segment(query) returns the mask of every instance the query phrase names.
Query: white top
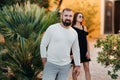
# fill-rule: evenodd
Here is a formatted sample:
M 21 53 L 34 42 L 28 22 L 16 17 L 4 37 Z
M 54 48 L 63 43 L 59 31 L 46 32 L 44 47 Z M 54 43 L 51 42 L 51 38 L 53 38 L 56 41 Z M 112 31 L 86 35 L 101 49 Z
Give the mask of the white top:
M 42 58 L 45 58 L 46 57 L 48 62 L 55 63 L 53 64 L 60 65 L 66 65 L 70 63 L 71 61 L 70 55 L 71 47 L 72 49 L 73 55 L 76 67 L 78 65 L 80 65 L 80 54 L 78 40 L 78 36 L 75 30 L 71 27 L 67 29 L 62 27 L 60 24 L 61 23 L 56 23 L 58 24 L 54 24 L 49 27 L 48 28 L 45 33 L 42 39 L 40 47 L 41 55 Z

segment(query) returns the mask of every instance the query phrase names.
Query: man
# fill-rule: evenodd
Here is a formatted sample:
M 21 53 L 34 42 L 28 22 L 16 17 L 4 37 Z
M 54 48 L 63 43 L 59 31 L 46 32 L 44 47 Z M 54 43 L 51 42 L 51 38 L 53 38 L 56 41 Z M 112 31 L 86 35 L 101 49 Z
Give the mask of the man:
M 76 32 L 71 26 L 71 25 L 73 18 L 73 13 L 71 9 L 67 8 L 63 10 L 61 14 L 61 22 L 59 23 L 54 24 L 49 27 L 48 28 L 45 33 L 42 39 L 40 47 L 41 54 L 43 66 L 44 66 L 43 75 L 43 80 L 56 80 L 54 79 L 61 80 L 67 80 L 68 74 L 69 73 L 71 60 L 70 55 L 71 48 L 72 48 L 73 56 L 75 62 L 75 66 L 76 66 L 74 70 L 76 73 L 76 75 L 79 75 L 80 71 L 80 57 L 78 41 L 78 37 Z

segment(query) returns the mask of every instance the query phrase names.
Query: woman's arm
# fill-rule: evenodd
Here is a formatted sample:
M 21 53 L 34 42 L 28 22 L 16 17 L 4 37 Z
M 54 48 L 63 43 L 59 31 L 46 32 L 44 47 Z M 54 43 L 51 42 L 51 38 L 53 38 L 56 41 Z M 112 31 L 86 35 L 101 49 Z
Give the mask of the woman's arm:
M 87 36 L 87 52 L 86 56 L 89 60 L 90 58 L 90 51 L 89 40 Z M 88 32 L 86 26 L 84 26 L 84 30 L 87 32 Z

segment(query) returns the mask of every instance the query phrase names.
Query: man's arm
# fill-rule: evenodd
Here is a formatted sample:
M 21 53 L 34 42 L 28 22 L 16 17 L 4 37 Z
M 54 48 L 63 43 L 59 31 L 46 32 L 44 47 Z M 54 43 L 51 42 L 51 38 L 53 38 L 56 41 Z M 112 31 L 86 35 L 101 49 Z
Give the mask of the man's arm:
M 44 66 L 47 60 L 47 47 L 50 41 L 51 35 L 50 28 L 48 28 L 44 34 L 41 41 L 40 48 L 40 53 L 42 60 L 43 66 Z
M 78 42 L 78 38 L 77 36 L 72 46 L 72 50 L 74 62 L 75 62 L 75 66 L 80 66 L 80 50 Z
M 80 50 L 78 42 L 78 38 L 77 36 L 74 42 L 72 47 L 73 57 L 75 65 L 75 67 L 73 71 L 76 75 L 77 77 L 80 73 Z

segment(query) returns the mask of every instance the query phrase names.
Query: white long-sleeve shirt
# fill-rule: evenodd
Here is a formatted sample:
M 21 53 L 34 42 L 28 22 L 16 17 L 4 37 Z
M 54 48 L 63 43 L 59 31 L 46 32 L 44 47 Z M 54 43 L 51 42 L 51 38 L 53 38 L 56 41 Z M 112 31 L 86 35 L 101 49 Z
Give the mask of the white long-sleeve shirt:
M 72 49 L 73 55 L 75 63 L 75 65 L 80 65 L 80 54 L 78 40 L 78 36 L 75 30 L 71 27 L 67 29 L 62 27 L 60 24 L 61 23 L 57 23 L 53 25 L 52 25 L 49 27 L 48 28 L 44 34 L 43 38 L 42 39 L 40 47 L 41 55 L 42 58 L 47 58 L 47 61 L 57 65 L 65 65 L 70 63 L 71 61 L 70 55 L 71 47 Z

